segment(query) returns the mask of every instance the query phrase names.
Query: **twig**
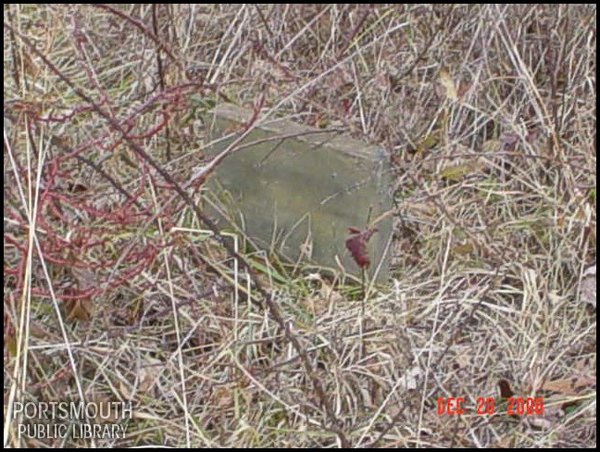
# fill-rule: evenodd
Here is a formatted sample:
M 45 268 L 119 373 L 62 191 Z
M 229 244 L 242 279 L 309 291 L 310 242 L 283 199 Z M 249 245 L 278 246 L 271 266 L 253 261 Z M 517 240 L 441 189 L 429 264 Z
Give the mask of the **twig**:
M 112 129 L 119 133 L 122 138 L 137 155 L 155 169 L 173 188 L 184 201 L 194 212 L 198 219 L 203 223 L 213 232 L 213 236 L 226 250 L 230 256 L 238 260 L 251 277 L 257 290 L 263 297 L 270 315 L 284 332 L 285 336 L 301 359 L 303 366 L 324 409 L 330 424 L 323 427 L 337 434 L 342 447 L 349 447 L 350 443 L 341 429 L 341 423 L 337 418 L 332 403 L 327 397 L 325 390 L 306 352 L 295 335 L 291 332 L 291 323 L 285 320 L 273 295 L 265 288 L 257 277 L 256 271 L 252 268 L 244 257 L 239 254 L 220 232 L 212 220 L 205 216 L 183 187 L 178 184 L 167 171 L 162 168 L 140 145 L 133 141 L 117 120 L 105 111 L 90 97 L 81 90 L 66 76 L 40 51 L 31 42 L 27 37 L 19 33 L 11 26 L 5 22 L 4 26 L 15 33 L 46 65 L 59 78 L 72 89 L 74 93 L 93 108 L 101 117 L 105 119 Z M 246 131 L 225 150 L 210 163 L 198 177 L 206 178 L 216 166 L 222 160 L 234 149 L 235 145 L 244 139 L 258 124 L 252 123 L 247 126 Z M 254 121 L 259 113 L 257 108 L 253 119 Z M 264 309 L 264 305 L 258 304 Z

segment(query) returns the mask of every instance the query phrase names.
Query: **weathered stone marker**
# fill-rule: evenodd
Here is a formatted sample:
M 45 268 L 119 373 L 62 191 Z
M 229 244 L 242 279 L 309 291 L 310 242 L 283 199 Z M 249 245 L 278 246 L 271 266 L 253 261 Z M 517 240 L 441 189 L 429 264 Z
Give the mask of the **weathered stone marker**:
M 229 218 L 261 249 L 272 251 L 294 262 L 300 259 L 304 262 L 337 269 L 336 256 L 349 274 L 359 275 L 360 271 L 345 246 L 349 227 L 365 228 L 371 208 L 370 222 L 391 208 L 389 163 L 383 150 L 332 132 L 316 129 L 286 120 L 268 118 L 243 141 L 239 149 L 225 159 L 218 167 L 208 186 L 228 213 Z M 208 121 L 209 138 L 213 140 L 244 129 L 241 125 L 250 121 L 253 115 L 252 111 L 229 104 L 223 104 L 216 107 Z M 372 277 L 382 258 L 392 234 L 391 215 L 377 224 L 378 232 L 369 241 L 369 253 L 371 260 L 369 272 Z M 225 149 L 235 138 L 228 138 L 211 147 L 207 154 L 215 155 Z M 384 258 L 378 277 L 379 282 L 386 279 L 388 270 L 387 258 Z M 220 227 L 225 227 L 222 216 Z

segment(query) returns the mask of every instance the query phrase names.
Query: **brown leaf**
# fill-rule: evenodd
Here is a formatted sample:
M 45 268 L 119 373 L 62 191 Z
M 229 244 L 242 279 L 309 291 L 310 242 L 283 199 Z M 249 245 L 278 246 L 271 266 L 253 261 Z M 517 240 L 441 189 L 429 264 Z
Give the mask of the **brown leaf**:
M 507 398 L 511 397 L 515 394 L 514 393 L 510 387 L 510 385 L 508 381 L 504 379 L 498 380 L 498 384 L 500 388 L 501 397 L 503 398 Z
M 90 299 L 79 299 L 75 300 L 64 300 L 64 305 L 66 313 L 66 317 L 67 321 L 72 321 L 76 320 L 85 322 L 89 322 L 93 313 L 94 308 L 93 303 Z
M 379 230 L 376 228 L 369 228 L 363 231 L 354 227 L 349 227 L 349 232 L 353 235 L 346 240 L 346 246 L 355 261 L 360 268 L 367 268 L 370 264 L 370 258 L 368 254 L 367 243 L 373 234 Z
M 552 381 L 548 381 L 542 385 L 541 389 L 558 392 L 565 395 L 576 395 L 580 393 L 583 388 L 595 387 L 596 381 L 594 377 L 583 375 L 576 375 L 572 377 L 557 379 Z

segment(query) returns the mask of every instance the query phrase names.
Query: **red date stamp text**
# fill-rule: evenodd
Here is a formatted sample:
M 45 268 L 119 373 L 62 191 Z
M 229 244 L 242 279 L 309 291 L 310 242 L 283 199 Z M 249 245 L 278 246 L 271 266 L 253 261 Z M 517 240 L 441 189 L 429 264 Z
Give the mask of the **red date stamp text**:
M 461 415 L 474 413 L 478 415 L 492 415 L 497 413 L 512 416 L 540 416 L 544 414 L 544 402 L 543 397 L 510 397 L 503 399 L 501 403 L 497 403 L 495 397 L 479 397 L 474 408 L 467 408 L 464 397 L 453 397 L 447 398 L 441 397 L 437 399 L 437 415 Z

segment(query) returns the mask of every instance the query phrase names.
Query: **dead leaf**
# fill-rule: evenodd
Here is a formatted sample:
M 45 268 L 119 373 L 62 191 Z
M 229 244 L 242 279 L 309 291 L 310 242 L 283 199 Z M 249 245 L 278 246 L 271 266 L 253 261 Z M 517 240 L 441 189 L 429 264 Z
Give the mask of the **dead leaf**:
M 595 265 L 585 270 L 580 286 L 580 298 L 583 302 L 591 305 L 596 309 L 596 267 Z
M 465 243 L 467 244 L 462 244 L 454 246 L 452 251 L 454 255 L 457 255 L 462 256 L 471 254 L 474 250 L 473 244 L 469 243 Z
M 490 153 L 497 152 L 501 150 L 503 145 L 501 141 L 499 140 L 490 139 L 490 140 L 485 141 L 482 146 L 482 152 L 485 153 Z
M 545 417 L 536 416 L 532 416 L 525 419 L 532 426 L 542 430 L 548 430 L 552 428 L 555 423 L 552 422 L 552 421 Z
M 508 381 L 504 379 L 498 380 L 498 384 L 500 388 L 500 393 L 502 398 L 507 398 L 511 397 L 515 394 L 514 393 L 510 387 L 510 385 Z
M 159 374 L 162 370 L 162 362 L 158 359 L 150 357 L 147 357 L 143 360 L 145 361 L 144 365 L 140 368 L 138 376 L 139 378 L 139 385 L 138 390 L 143 393 L 147 394 L 151 391 L 158 379 Z
M 438 145 L 440 141 L 439 137 L 434 134 L 430 134 L 418 142 L 415 152 L 420 153 L 424 153 L 434 148 Z
M 458 96 L 457 91 L 455 84 L 450 75 L 447 69 L 443 68 L 439 72 L 439 80 L 442 85 L 445 89 L 445 96 L 451 100 L 457 100 Z
M 350 227 L 349 232 L 353 235 L 346 240 L 346 246 L 355 261 L 360 268 L 367 268 L 370 264 L 370 258 L 368 254 L 367 243 L 373 234 L 379 230 L 376 228 L 368 228 L 363 231 L 354 227 Z
M 216 388 L 211 396 L 211 402 L 221 410 L 227 410 L 232 408 L 234 404 L 234 399 L 233 395 L 234 389 L 231 385 L 227 385 Z
M 17 340 L 15 336 L 8 338 L 5 337 L 5 346 L 9 354 L 9 356 L 14 357 L 17 355 Z
M 554 391 L 566 395 L 576 395 L 580 393 L 583 388 L 596 386 L 596 379 L 592 377 L 583 375 L 576 375 L 571 377 L 553 380 L 554 381 L 545 382 L 540 389 Z
M 94 306 L 92 301 L 89 298 L 70 300 L 64 300 L 63 304 L 66 315 L 66 321 L 72 321 L 76 320 L 86 322 L 90 320 L 92 315 L 94 311 Z
M 466 176 L 474 172 L 478 169 L 478 165 L 473 162 L 464 164 L 449 166 L 443 169 L 440 173 L 441 178 L 446 179 L 450 181 L 457 182 L 461 180 Z
M 472 356 L 470 354 L 466 353 L 460 353 L 456 355 L 455 360 L 459 367 L 459 368 L 464 369 L 470 366 L 471 364 L 471 360 Z

